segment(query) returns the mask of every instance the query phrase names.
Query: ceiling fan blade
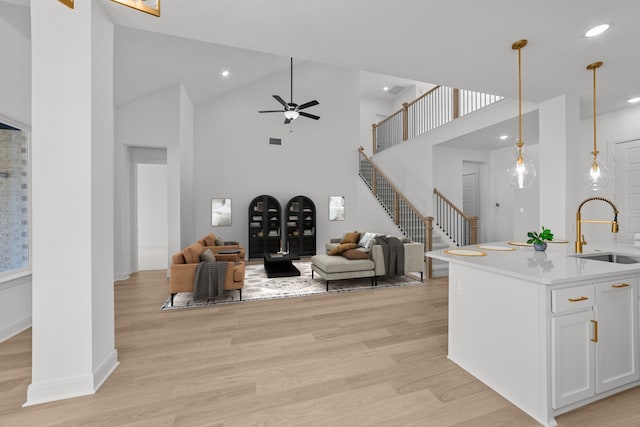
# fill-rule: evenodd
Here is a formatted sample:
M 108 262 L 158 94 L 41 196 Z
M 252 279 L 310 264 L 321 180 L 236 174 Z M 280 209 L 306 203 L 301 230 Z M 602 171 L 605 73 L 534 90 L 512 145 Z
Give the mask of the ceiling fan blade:
M 313 100 L 298 106 L 298 110 L 301 110 L 312 106 L 319 105 L 319 103 L 317 100 Z
M 285 124 L 289 124 L 291 121 L 291 119 L 287 118 L 285 118 L 284 123 Z
M 317 120 L 321 117 L 316 115 L 315 115 L 304 112 L 299 112 L 299 115 L 316 120 Z
M 287 104 L 281 97 L 277 95 L 273 95 L 273 96 L 285 109 L 287 108 Z
M 262 113 L 268 113 L 281 112 L 281 113 L 285 111 L 283 110 L 262 110 L 257 112 Z

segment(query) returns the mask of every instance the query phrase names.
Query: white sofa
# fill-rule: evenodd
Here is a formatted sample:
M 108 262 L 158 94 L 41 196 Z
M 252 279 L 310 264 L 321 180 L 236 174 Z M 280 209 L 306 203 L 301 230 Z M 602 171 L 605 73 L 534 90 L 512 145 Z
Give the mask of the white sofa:
M 384 260 L 383 249 L 374 238 L 368 248 L 358 246 L 357 250 L 369 253 L 368 259 L 348 259 L 340 255 L 317 254 L 311 257 L 312 278 L 316 272 L 320 277 L 326 280 L 327 290 L 329 289 L 329 281 L 345 279 L 371 277 L 373 286 L 377 285 L 377 278 L 386 275 Z M 424 247 L 422 243 L 416 243 L 405 237 L 397 237 L 403 242 L 404 252 L 404 273 L 420 273 L 421 280 L 423 280 L 424 262 Z M 341 243 L 341 238 L 332 238 L 326 245 L 326 251 L 329 252 Z

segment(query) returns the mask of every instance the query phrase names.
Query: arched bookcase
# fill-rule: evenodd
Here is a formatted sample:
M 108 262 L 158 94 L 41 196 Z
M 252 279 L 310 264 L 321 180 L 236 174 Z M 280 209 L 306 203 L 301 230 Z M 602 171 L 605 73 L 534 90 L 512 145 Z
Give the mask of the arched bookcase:
M 300 195 L 294 197 L 287 203 L 284 215 L 287 247 L 285 249 L 300 256 L 311 256 L 316 254 L 316 210 L 315 205 L 311 199 L 305 196 Z
M 248 209 L 249 229 L 249 247 L 248 256 L 250 259 L 255 258 L 262 258 L 265 253 L 275 253 L 281 250 L 281 206 L 277 199 L 268 195 L 261 195 L 254 198 L 249 205 Z

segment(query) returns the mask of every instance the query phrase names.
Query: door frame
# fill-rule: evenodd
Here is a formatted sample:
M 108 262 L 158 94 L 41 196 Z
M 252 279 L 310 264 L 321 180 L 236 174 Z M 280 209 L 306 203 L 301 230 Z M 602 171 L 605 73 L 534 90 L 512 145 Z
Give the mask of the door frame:
M 127 148 L 127 155 L 129 159 L 130 189 L 130 234 L 129 238 L 130 250 L 130 259 L 131 271 L 138 272 L 138 199 L 137 188 L 138 184 L 137 169 L 137 164 L 162 164 L 167 165 L 167 149 L 162 147 L 146 147 L 129 145 Z
M 630 136 L 619 138 L 609 140 L 606 146 L 608 151 L 607 154 L 607 162 L 606 166 L 609 168 L 610 180 L 609 187 L 606 194 L 613 199 L 617 199 L 616 191 L 617 187 L 616 177 L 617 173 L 617 163 L 616 154 L 618 145 L 636 141 L 640 141 L 640 135 L 633 136 Z

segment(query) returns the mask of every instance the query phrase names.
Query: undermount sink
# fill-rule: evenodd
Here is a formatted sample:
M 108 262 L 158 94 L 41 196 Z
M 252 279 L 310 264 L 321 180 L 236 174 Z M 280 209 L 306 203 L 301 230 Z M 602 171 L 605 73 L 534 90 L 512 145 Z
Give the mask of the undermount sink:
M 640 258 L 636 258 L 626 255 L 611 253 L 607 253 L 603 254 L 577 255 L 576 257 L 584 259 L 600 261 L 623 264 L 631 264 L 640 263 Z

